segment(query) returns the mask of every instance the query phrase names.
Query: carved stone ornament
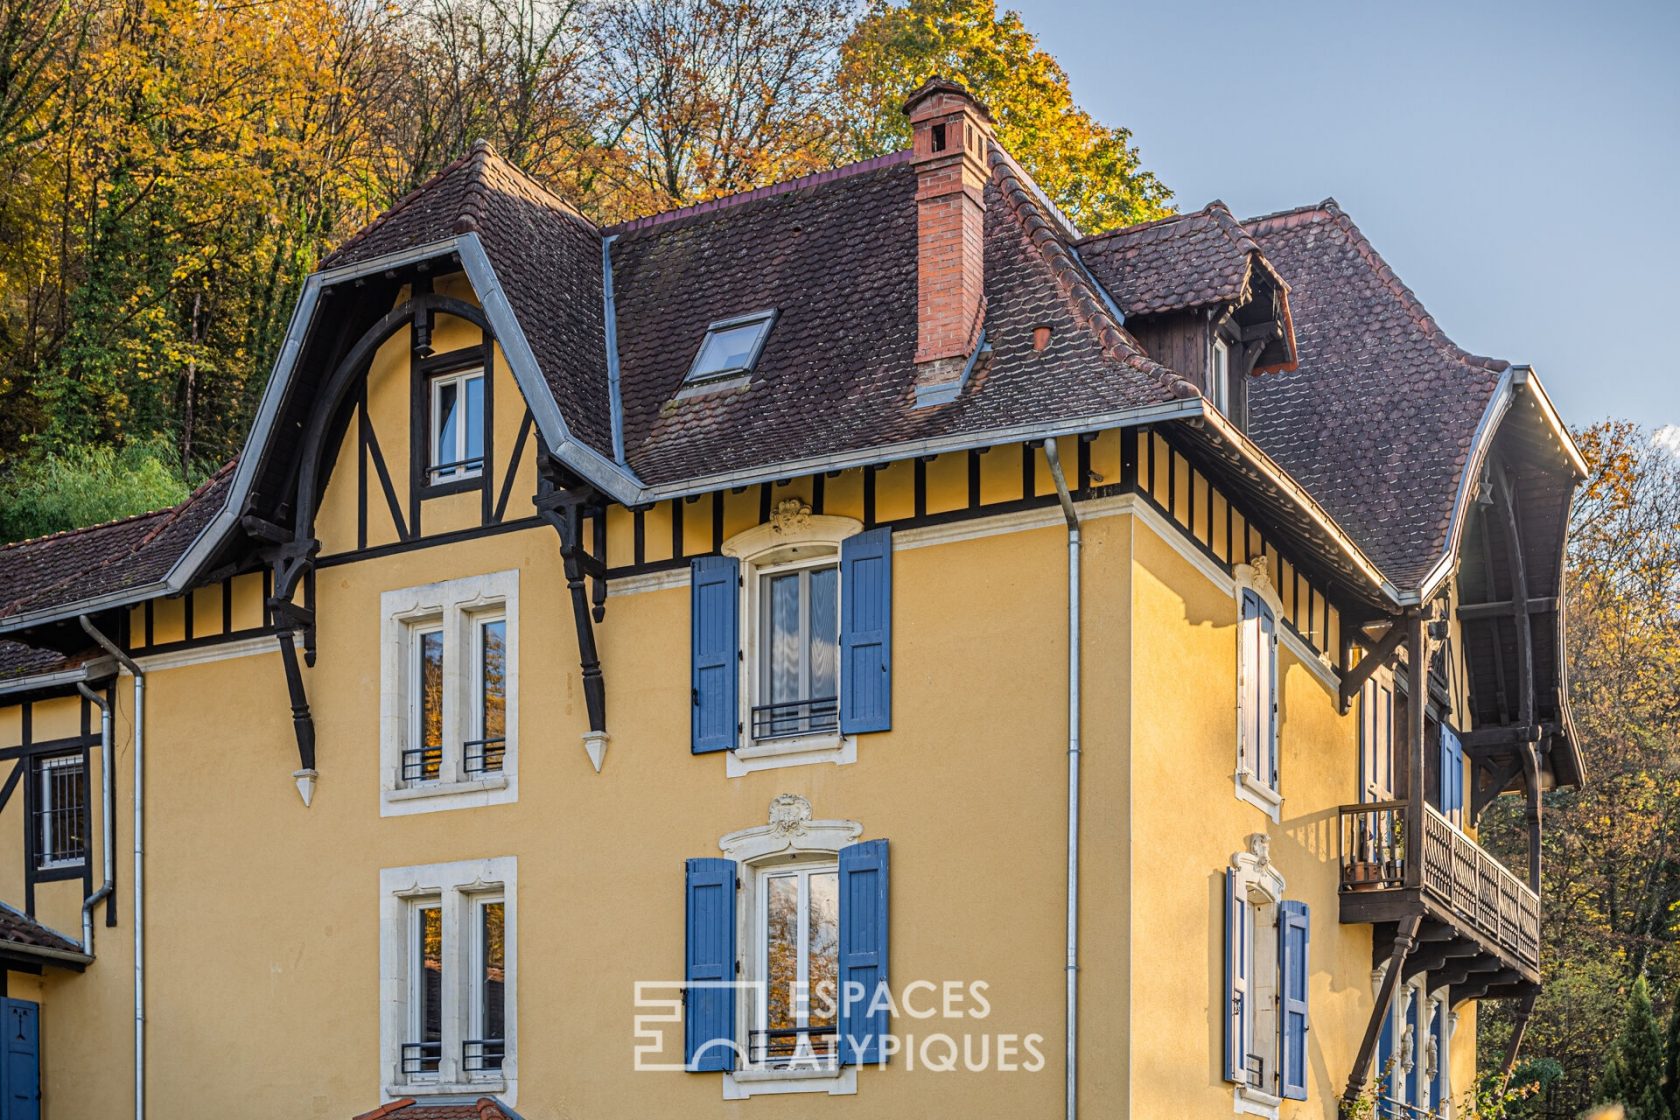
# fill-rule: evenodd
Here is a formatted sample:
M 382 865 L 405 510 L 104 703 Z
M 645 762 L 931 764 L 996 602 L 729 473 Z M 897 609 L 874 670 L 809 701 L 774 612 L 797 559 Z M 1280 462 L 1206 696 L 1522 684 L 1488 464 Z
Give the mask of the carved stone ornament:
M 1257 869 L 1264 869 L 1270 867 L 1269 844 L 1269 836 L 1264 833 L 1254 833 L 1248 837 L 1247 842 L 1249 850 L 1256 860 Z
M 800 498 L 789 498 L 779 502 L 773 511 L 769 522 L 774 533 L 781 535 L 800 532 L 809 527 L 812 512 L 811 507 Z
M 778 834 L 791 835 L 803 832 L 812 817 L 811 805 L 805 798 L 790 794 L 783 794 L 774 798 L 770 804 L 769 815 L 769 824 Z
M 1252 571 L 1252 584 L 1258 591 L 1276 593 L 1272 584 L 1269 572 L 1269 556 L 1261 555 L 1249 559 L 1249 566 Z

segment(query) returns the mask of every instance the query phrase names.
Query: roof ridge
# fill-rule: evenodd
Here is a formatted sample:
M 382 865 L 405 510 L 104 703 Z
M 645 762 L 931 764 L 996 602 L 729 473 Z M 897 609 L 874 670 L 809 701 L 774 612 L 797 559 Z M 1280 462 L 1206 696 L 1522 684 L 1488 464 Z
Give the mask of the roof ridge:
M 453 175 L 490 148 L 488 141 L 480 139 L 475 141 L 468 151 L 448 162 L 426 180 L 397 199 L 338 246 L 327 256 L 327 260 L 339 257 L 367 239 L 374 229 L 411 206 L 420 198 L 429 193 L 447 178 Z
M 1207 215 L 1212 205 L 1224 205 L 1216 200 L 1197 210 L 1176 212 L 1157 218 L 1133 223 L 1085 235 L 1075 243 L 1076 247 L 1083 248 L 1098 242 L 1110 240 L 1124 234 L 1132 234 Z
M 127 523 L 169 514 L 177 507 L 167 506 L 132 514 L 84 526 L 78 526 L 16 541 L 0 544 L 0 552 L 43 543 L 115 527 Z
M 683 219 L 724 209 L 869 172 L 909 161 L 913 151 L 904 149 L 833 168 L 656 213 L 607 226 L 601 232 L 610 235 L 629 233 L 664 225 Z
M 164 511 L 166 515 L 160 524 L 145 535 L 131 551 L 135 551 L 151 542 L 178 519 L 186 509 L 201 498 L 217 483 L 229 474 L 236 466 L 240 457 L 236 455 L 205 479 L 180 502 Z
M 1243 224 L 1255 230 L 1256 236 L 1282 231 L 1312 222 L 1329 222 L 1341 228 L 1354 249 L 1404 307 L 1416 326 L 1426 334 L 1437 347 L 1449 356 L 1492 373 L 1501 373 L 1512 364 L 1507 360 L 1472 353 L 1461 346 L 1446 333 L 1413 290 L 1405 283 L 1352 219 L 1332 197 L 1318 204 L 1262 216 Z
M 1180 399 L 1191 399 L 1201 396 L 1198 390 L 1179 374 L 1152 360 L 1110 312 L 1080 263 L 1055 230 L 1055 223 L 1042 213 L 1025 174 L 1002 146 L 994 141 L 990 145 L 990 164 L 1003 198 L 1025 228 L 1028 238 L 1043 256 L 1065 292 L 1076 314 L 1095 335 L 1103 354 L 1155 379 L 1161 386 Z

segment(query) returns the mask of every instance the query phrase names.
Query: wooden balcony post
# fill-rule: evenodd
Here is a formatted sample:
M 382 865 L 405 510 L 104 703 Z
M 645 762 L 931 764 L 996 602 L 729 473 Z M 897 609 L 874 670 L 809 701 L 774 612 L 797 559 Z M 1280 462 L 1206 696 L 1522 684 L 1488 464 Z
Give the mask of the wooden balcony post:
M 1541 846 L 1542 824 L 1541 779 L 1538 743 L 1530 742 L 1525 747 L 1525 778 L 1529 840 L 1529 861 L 1528 874 L 1530 887 L 1537 896 L 1541 890 L 1542 855 Z
M 1416 888 L 1422 885 L 1424 808 L 1425 800 L 1425 767 L 1427 732 L 1427 705 L 1429 686 L 1429 655 L 1426 620 L 1421 614 L 1401 619 L 1397 624 L 1407 626 L 1408 718 L 1407 767 L 1407 823 L 1405 839 L 1406 881 L 1407 888 Z

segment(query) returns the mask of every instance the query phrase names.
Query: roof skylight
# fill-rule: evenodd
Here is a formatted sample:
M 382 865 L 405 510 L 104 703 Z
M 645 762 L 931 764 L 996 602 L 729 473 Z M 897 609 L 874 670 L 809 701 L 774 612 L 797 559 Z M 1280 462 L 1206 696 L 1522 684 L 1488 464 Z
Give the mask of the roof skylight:
M 776 316 L 774 309 L 739 316 L 711 323 L 685 379 L 687 383 L 705 381 L 751 371 L 762 351 Z

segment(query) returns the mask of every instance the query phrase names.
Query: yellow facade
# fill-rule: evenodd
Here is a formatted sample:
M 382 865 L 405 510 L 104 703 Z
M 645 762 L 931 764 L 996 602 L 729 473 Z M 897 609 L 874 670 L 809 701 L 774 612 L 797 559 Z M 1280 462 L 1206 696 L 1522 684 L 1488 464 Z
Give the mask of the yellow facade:
M 726 537 L 761 523 L 758 488 L 608 515 L 608 565 L 650 568 L 612 587 L 598 633 L 611 738 L 600 772 L 589 762 L 576 633 L 554 531 L 532 520 L 536 439 L 516 463 L 505 523 L 481 533 L 477 491 L 425 501 L 422 542 L 402 545 L 376 480 L 361 525 L 356 480 L 371 477 L 352 422 L 318 516 L 323 562 L 315 577 L 318 661 L 303 674 L 318 737 L 319 784 L 306 808 L 292 779 L 298 762 L 286 685 L 272 638 L 201 644 L 261 627 L 260 573 L 220 586 L 193 592 L 190 640 L 183 599 L 134 608 L 129 627 L 146 671 L 146 1016 L 148 1105 L 154 1116 L 348 1117 L 381 1102 L 380 870 L 506 856 L 518 860 L 518 1112 L 531 1120 L 665 1116 L 1025 1116 L 1062 1109 L 1067 728 L 1066 530 L 1054 505 L 927 530 L 913 519 L 963 509 L 971 498 L 963 454 L 822 479 L 826 514 L 880 519 L 910 519 L 894 550 L 893 729 L 858 736 L 855 763 L 792 766 L 729 777 L 720 754 L 691 754 L 688 570 L 659 563 L 709 549 L 716 502 Z M 1309 1100 L 1281 1104 L 1281 1117 L 1332 1117 L 1372 1005 L 1371 931 L 1337 920 L 1337 806 L 1358 799 L 1358 718 L 1337 712 L 1335 673 L 1320 651 L 1340 648 L 1336 611 L 1189 467 L 1141 479 L 1144 496 L 1117 494 L 1084 502 L 1080 1092 L 1085 1117 L 1230 1117 L 1234 1095 L 1221 1070 L 1223 869 L 1261 833 L 1291 897 L 1311 905 Z M 917 1051 L 858 1073 L 856 1095 L 722 1100 L 719 1074 L 632 1071 L 635 984 L 682 977 L 684 859 L 717 855 L 722 835 L 764 823 L 772 798 L 803 796 L 817 817 L 852 820 L 893 847 L 890 975 L 897 990 L 914 980 L 986 983 L 986 1020 L 896 1019 L 900 1036 L 1037 1037 L 1038 1069 L 939 1072 Z M 519 572 L 519 785 L 515 803 L 398 816 L 381 815 L 382 594 L 397 589 L 510 570 Z M 97 925 L 97 959 L 83 974 L 10 975 L 11 994 L 42 1002 L 46 1115 L 55 1119 L 131 1115 L 133 679 L 115 685 L 118 926 Z M 1238 563 L 1265 554 L 1290 627 L 1280 655 L 1281 819 L 1234 797 L 1238 605 L 1222 556 Z M 409 494 L 407 336 L 397 336 L 374 359 L 366 412 L 397 495 Z M 498 489 L 525 412 L 515 382 L 497 358 L 492 475 Z M 0 812 L 0 897 L 22 898 L 23 800 Z M 37 918 L 73 937 L 79 932 L 80 880 L 38 885 Z M 1021 495 L 1021 451 L 999 446 L 979 461 L 980 497 Z M 33 705 L 34 735 L 80 733 L 81 702 L 63 697 Z M 1106 432 L 1089 446 L 1089 471 L 1113 484 L 1121 477 L 1119 433 Z M 1455 1088 L 1470 1081 L 1474 1016 L 1466 1015 L 1454 1045 Z M 468 344 L 474 329 L 440 318 L 439 349 Z M 814 504 L 813 477 L 765 492 Z M 1054 492 L 1043 451 L 1032 450 L 1036 496 Z M 19 742 L 21 715 L 0 708 L 0 732 Z M 1161 465 L 1175 453 L 1155 436 Z

